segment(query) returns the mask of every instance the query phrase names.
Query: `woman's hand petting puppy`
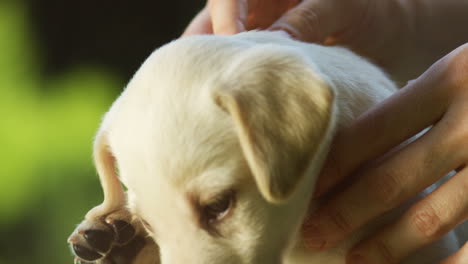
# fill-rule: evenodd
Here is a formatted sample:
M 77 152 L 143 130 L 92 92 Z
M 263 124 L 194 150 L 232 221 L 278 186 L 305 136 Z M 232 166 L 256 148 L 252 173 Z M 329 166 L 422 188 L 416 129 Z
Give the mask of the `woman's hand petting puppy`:
M 300 41 L 321 43 L 328 45 L 343 45 L 372 60 L 384 68 L 398 82 L 403 83 L 420 75 L 433 63 L 457 47 L 468 41 L 468 17 L 466 13 L 468 9 L 468 1 L 456 0 L 355 0 L 208 0 L 206 6 L 189 24 L 182 36 L 201 34 L 220 34 L 227 35 L 254 29 L 283 30 Z
M 266 29 L 275 21 L 288 10 L 295 6 L 301 0 L 282 0 L 278 1 L 266 0 L 209 0 L 206 5 L 191 22 L 183 34 L 183 36 L 202 34 L 215 34 L 228 35 L 254 29 Z
M 299 40 L 330 45 L 338 44 L 347 46 L 356 52 L 375 61 L 400 82 L 405 82 L 424 73 L 390 98 L 364 114 L 350 126 L 338 132 L 329 157 L 318 184 L 318 195 L 323 194 L 352 174 L 355 178 L 347 188 L 335 195 L 312 215 L 304 227 L 304 236 L 310 248 L 323 249 L 332 247 L 369 221 L 399 205 L 438 180 L 453 169 L 457 173 L 440 187 L 413 206 L 392 224 L 378 231 L 353 249 L 348 256 L 348 263 L 397 263 L 411 252 L 439 238 L 468 218 L 468 171 L 465 167 L 468 161 L 468 44 L 462 45 L 468 41 L 468 1 L 456 0 L 348 0 L 299 0 L 268 1 L 228 0 L 222 1 L 210 0 L 207 5 L 190 24 L 184 35 L 209 33 L 232 34 L 255 28 L 285 31 Z M 448 264 L 468 263 L 468 243 L 443 263 Z M 397 150 L 393 148 L 426 128 L 430 128 L 422 137 Z
M 397 263 L 413 251 L 438 239 L 468 218 L 468 171 L 465 167 L 468 161 L 468 44 L 460 47 L 433 65 L 428 71 L 382 103 L 365 113 L 349 127 L 339 131 L 317 187 L 317 196 L 325 193 L 333 186 L 366 164 L 365 168 L 358 171 L 356 178 L 349 186 L 326 202 L 311 216 L 303 229 L 306 242 L 309 247 L 316 249 L 324 249 L 332 247 L 369 221 L 400 205 L 453 170 L 458 171 L 455 175 L 425 198 L 415 204 L 392 224 L 380 230 L 354 248 L 349 255 L 349 263 Z M 391 149 L 428 127 L 431 127 L 424 135 L 407 145 L 390 153 Z M 464 263 L 460 259 L 468 259 L 468 243 L 448 263 Z M 384 153 L 388 154 L 381 158 Z

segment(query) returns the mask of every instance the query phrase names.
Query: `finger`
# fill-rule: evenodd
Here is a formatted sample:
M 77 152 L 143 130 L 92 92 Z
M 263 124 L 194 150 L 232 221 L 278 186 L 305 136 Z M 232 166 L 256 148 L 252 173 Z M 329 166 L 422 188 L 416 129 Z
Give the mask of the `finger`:
M 251 1 L 252 4 L 249 4 L 248 9 L 248 16 L 245 24 L 247 30 L 258 29 L 262 30 L 269 27 L 284 14 L 290 9 L 294 8 L 298 4 L 300 3 L 300 0 L 280 0 L 282 1 L 277 1 L 273 4 L 269 1 Z
M 374 263 L 389 264 L 398 263 L 412 252 L 437 240 L 454 228 L 460 223 L 468 217 L 468 195 L 466 195 L 468 188 L 468 170 L 464 170 L 457 174 L 431 194 L 416 204 L 395 223 L 390 225 L 374 237 L 361 243 L 354 248 L 349 255 L 349 259 L 348 264 L 367 263 Z
M 274 23 L 268 30 L 280 30 L 285 31 L 293 37 L 300 40 L 308 42 L 323 42 L 326 34 L 322 31 L 329 31 L 328 28 L 321 28 L 320 26 L 329 24 L 324 23 L 319 25 L 319 14 L 322 18 L 321 8 L 320 10 L 319 5 L 316 1 L 303 1 L 302 3 L 287 12 Z M 323 16 L 327 16 L 325 13 Z
M 441 264 L 459 264 L 468 263 L 468 242 L 465 242 L 465 243 L 462 248 L 455 253 L 440 263 Z
M 214 34 L 229 35 L 234 34 L 245 31 L 245 23 L 247 16 L 248 11 L 247 0 L 210 0 L 208 3 L 212 21 Z
M 324 249 L 334 246 L 348 235 L 372 219 L 399 205 L 404 201 L 409 199 L 422 190 L 436 181 L 448 172 L 462 164 L 465 156 L 464 151 L 455 151 L 458 141 L 446 136 L 447 128 L 451 121 L 444 119 L 427 133 L 403 149 L 395 153 L 377 165 L 369 168 L 362 174 L 361 178 L 342 193 L 323 205 L 310 217 L 311 221 L 307 223 L 308 230 L 314 230 L 304 234 L 308 239 L 308 245 L 315 248 Z
M 349 126 L 337 132 L 328 158 L 317 184 L 316 196 L 322 195 L 368 161 L 381 156 L 397 145 L 438 121 L 446 111 L 451 100 L 447 85 L 444 79 L 444 59 L 435 64 L 421 76 L 407 85 L 389 98 L 370 109 L 359 117 Z
M 295 38 L 308 42 L 322 42 L 329 36 L 342 30 L 349 25 L 350 13 L 359 13 L 357 6 L 361 6 L 355 1 L 336 1 L 332 0 L 328 1 L 312 0 L 306 0 L 301 2 L 298 6 L 290 10 L 273 24 L 270 28 L 270 30 L 282 30 L 287 32 Z
M 185 30 L 181 37 L 184 37 L 193 35 L 206 34 L 212 34 L 213 32 L 211 20 L 211 18 L 207 7 L 205 7 L 196 15 Z

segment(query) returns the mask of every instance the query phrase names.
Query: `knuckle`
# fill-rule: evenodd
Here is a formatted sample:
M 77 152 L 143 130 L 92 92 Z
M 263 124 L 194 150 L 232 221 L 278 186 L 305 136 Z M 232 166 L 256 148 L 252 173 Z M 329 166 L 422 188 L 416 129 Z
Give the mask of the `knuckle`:
M 322 41 L 324 36 L 321 36 L 318 15 L 314 11 L 309 8 L 305 7 L 298 7 L 293 9 L 288 12 L 286 17 L 280 19 L 280 24 L 283 28 L 292 33 L 294 37 L 298 38 L 305 41 Z
M 335 226 L 338 230 L 340 232 L 343 234 L 347 234 L 351 232 L 353 229 L 349 216 L 344 212 L 341 210 L 329 208 L 329 209 L 326 213 L 328 217 L 327 217 L 331 224 Z
M 448 163 L 450 162 L 447 160 L 453 157 L 447 154 L 451 148 L 449 141 L 448 136 L 441 142 L 437 142 L 437 144 L 432 144 L 427 146 L 422 158 L 421 165 L 420 169 L 412 172 L 418 174 L 427 174 L 430 172 L 436 174 L 442 174 L 445 170 Z
M 468 150 L 467 146 L 468 138 L 468 117 L 466 114 L 468 110 L 466 100 L 462 97 L 456 102 L 452 104 L 450 109 L 445 114 L 440 121 L 438 121 L 435 127 L 439 132 L 443 133 L 443 137 L 439 137 L 439 140 L 433 142 L 431 149 L 434 154 L 433 156 L 432 163 L 427 162 L 427 165 L 432 168 L 454 169 L 453 166 L 458 167 L 465 164 L 468 160 Z M 447 168 L 448 163 L 453 167 Z M 468 85 L 466 89 L 468 93 Z
M 315 26 L 318 22 L 318 17 L 316 13 L 312 10 L 308 8 L 297 8 L 293 10 L 294 16 L 301 22 L 303 22 L 310 26 Z
M 374 199 L 376 203 L 380 205 L 383 209 L 387 210 L 392 209 L 394 205 L 398 204 L 401 199 L 402 199 L 404 191 L 397 172 L 386 169 L 380 172 L 377 177 L 370 179 L 368 190 L 370 194 L 371 199 Z
M 378 255 L 382 256 L 381 257 L 381 264 L 391 264 L 398 263 L 399 261 L 394 251 L 390 246 L 388 243 L 383 240 L 379 239 L 378 239 L 373 242 Z
M 462 92 L 468 92 L 468 89 L 466 88 L 466 84 L 468 81 L 468 75 L 465 73 L 468 72 L 468 44 L 465 44 L 457 49 L 453 52 L 447 57 L 447 62 L 445 71 L 445 75 L 448 80 L 449 89 L 456 95 L 458 95 Z
M 466 111 L 468 108 L 455 112 L 451 113 L 445 118 L 439 124 L 442 128 L 445 134 L 443 140 L 437 144 L 440 148 L 444 148 L 438 155 L 439 160 L 437 164 L 440 168 L 444 164 L 448 164 L 448 160 L 457 163 L 465 163 L 468 159 L 468 148 L 466 148 L 468 140 L 468 119 L 466 115 Z M 464 108 L 466 106 L 460 106 Z M 446 154 L 450 153 L 450 155 Z
M 410 223 L 414 228 L 422 237 L 425 241 L 432 241 L 436 239 L 441 236 L 444 232 L 443 224 L 440 218 L 433 207 L 429 206 L 425 206 L 427 207 L 421 209 L 417 209 L 411 214 L 410 219 Z

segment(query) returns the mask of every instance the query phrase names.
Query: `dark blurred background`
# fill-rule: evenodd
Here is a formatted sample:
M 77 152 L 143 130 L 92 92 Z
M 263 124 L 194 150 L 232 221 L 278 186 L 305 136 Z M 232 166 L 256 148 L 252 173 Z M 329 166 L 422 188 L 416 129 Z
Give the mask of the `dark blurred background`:
M 204 1 L 189 1 L 175 0 L 167 1 L 149 0 L 145 1 L 97 0 L 64 1 L 60 0 L 0 0 L 0 214 L 0 264 L 26 264 L 74 263 L 66 242 L 67 237 L 88 210 L 102 201 L 101 189 L 91 159 L 91 143 L 101 117 L 146 57 L 156 48 L 178 37 L 192 17 L 203 7 Z

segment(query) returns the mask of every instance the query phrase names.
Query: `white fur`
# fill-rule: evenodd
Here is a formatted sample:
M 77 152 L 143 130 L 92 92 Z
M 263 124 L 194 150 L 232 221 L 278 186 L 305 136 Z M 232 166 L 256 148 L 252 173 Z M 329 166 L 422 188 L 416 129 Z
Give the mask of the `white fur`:
M 345 49 L 297 42 L 275 33 L 249 32 L 231 36 L 197 36 L 177 40 L 157 50 L 149 57 L 107 114 L 97 136 L 95 148 L 96 161 L 105 193 L 105 203 L 89 212 L 88 217 L 112 211 L 125 204 L 125 196 L 118 184 L 113 163 L 116 163 L 122 181 L 128 189 L 128 206 L 136 216 L 146 220 L 152 227 L 151 235 L 159 246 L 162 264 L 281 264 L 343 264 L 346 251 L 360 236 L 355 236 L 330 251 L 318 252 L 303 249 L 298 232 L 307 210 L 318 174 L 328 150 L 331 138 L 338 127 L 346 126 L 364 111 L 392 94 L 396 89 L 393 83 L 376 67 Z M 226 189 L 235 189 L 236 201 L 226 217 L 218 224 L 219 236 L 206 231 L 197 222 L 198 217 L 192 201 L 206 200 Z M 448 237 L 404 263 L 428 263 L 446 255 L 454 246 Z M 133 264 L 146 264 L 155 261 L 144 258 Z

